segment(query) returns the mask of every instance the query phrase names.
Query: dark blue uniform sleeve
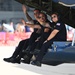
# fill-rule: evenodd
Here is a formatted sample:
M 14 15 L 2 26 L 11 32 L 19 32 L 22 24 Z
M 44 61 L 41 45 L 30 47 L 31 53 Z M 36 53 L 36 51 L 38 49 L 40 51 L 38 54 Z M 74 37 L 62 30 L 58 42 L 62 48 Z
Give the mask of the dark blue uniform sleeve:
M 56 25 L 54 29 L 61 30 L 62 28 L 62 24 L 60 23 L 56 23 Z

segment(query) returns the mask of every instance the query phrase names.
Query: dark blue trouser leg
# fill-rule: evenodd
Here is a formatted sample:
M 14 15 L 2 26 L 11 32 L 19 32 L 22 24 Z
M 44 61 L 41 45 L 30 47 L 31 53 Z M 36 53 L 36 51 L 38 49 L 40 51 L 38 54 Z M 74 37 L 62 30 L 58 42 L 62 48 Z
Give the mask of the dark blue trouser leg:
M 37 56 L 36 60 L 41 62 L 43 58 L 43 57 L 46 53 L 49 47 L 49 45 L 50 47 L 53 42 L 53 40 L 51 40 L 43 44 L 38 55 Z
M 41 35 L 41 37 L 38 42 L 36 46 L 36 49 L 40 49 L 43 43 L 48 37 L 50 34 L 51 33 L 45 32 Z
M 14 57 L 14 58 L 18 56 L 21 51 L 22 53 L 22 51 L 25 46 L 26 48 L 28 44 L 27 44 L 29 40 L 30 39 L 28 39 L 20 41 L 13 54 L 12 57 Z

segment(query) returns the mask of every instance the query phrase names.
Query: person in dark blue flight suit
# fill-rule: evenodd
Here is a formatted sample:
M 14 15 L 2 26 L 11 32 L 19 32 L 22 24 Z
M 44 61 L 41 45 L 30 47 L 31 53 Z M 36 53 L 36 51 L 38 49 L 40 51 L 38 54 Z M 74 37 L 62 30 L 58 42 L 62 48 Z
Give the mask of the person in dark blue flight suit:
M 37 38 L 37 40 L 31 45 L 30 50 L 29 48 L 27 52 L 26 53 L 28 54 L 24 54 L 28 57 L 29 62 L 30 61 L 33 55 L 33 52 L 38 52 L 36 51 L 40 50 L 41 47 L 44 41 L 47 39 L 51 32 L 53 28 L 52 29 L 51 22 L 47 20 L 47 15 L 45 13 L 41 12 L 39 15 L 39 22 L 42 26 L 42 30 L 43 28 L 44 30 L 39 38 Z M 25 59 L 21 62 L 26 63 L 26 59 Z
M 36 28 L 38 27 L 34 28 L 34 31 L 29 39 L 24 40 L 20 41 L 19 45 L 18 46 L 15 50 L 13 54 L 10 58 L 4 58 L 3 60 L 7 62 L 16 63 L 20 63 L 20 60 L 23 55 L 23 52 L 21 51 L 25 50 L 30 47 L 35 40 L 42 34 L 42 30 L 43 30 L 41 27 L 41 31 L 38 31 L 40 30 Z M 40 10 L 34 10 L 34 13 L 37 20 L 38 20 L 38 16 L 35 15 L 39 13 L 38 11 Z M 40 24 L 37 22 L 39 21 L 34 20 L 33 19 L 35 26 Z M 32 27 L 35 27 L 31 24 L 28 24 Z M 28 63 L 29 63 L 29 61 L 25 61 Z M 41 25 L 39 26 L 43 27 Z M 20 56 L 19 57 L 19 58 L 16 57 Z
M 37 32 L 38 30 L 38 28 L 34 28 L 34 31 L 31 35 L 29 39 L 27 39 L 20 41 L 14 52 L 11 57 L 2 59 L 7 62 L 17 63 L 21 63 L 18 61 L 14 61 L 14 57 L 15 59 L 21 52 L 22 54 L 22 50 L 25 49 L 30 45 L 32 45 L 32 44 L 41 34 Z M 35 20 L 32 19 L 28 14 L 25 6 L 23 4 L 23 11 L 27 17 L 28 21 L 32 21 L 33 23 L 31 24 L 36 24 L 34 25 L 39 24 L 38 19 L 38 15 L 39 17 L 40 10 L 36 9 L 34 10 L 34 14 Z
M 31 62 L 32 65 L 35 65 L 40 67 L 42 62 L 43 57 L 47 51 L 49 47 L 50 47 L 54 40 L 55 41 L 66 41 L 67 36 L 65 35 L 67 35 L 66 32 L 66 28 L 64 23 L 62 23 L 58 14 L 59 13 L 54 12 L 56 13 L 52 13 L 51 16 L 52 22 L 53 20 L 54 27 L 53 31 L 51 33 L 42 46 L 39 53 L 38 54 L 36 58 L 36 60 Z

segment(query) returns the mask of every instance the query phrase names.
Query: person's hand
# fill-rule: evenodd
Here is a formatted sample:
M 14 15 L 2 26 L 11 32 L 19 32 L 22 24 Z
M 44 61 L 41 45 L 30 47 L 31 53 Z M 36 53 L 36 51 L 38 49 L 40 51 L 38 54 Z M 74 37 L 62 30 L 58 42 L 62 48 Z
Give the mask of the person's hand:
M 44 32 L 48 32 L 50 29 L 49 28 L 45 28 L 44 31 Z
M 25 5 L 22 5 L 23 12 L 26 13 L 27 11 L 27 9 Z

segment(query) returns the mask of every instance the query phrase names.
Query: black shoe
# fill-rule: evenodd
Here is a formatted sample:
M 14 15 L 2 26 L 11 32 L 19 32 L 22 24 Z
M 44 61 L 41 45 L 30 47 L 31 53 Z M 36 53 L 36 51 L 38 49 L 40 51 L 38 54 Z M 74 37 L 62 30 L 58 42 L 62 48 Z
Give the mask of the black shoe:
M 11 62 L 12 57 L 8 58 L 4 58 L 3 60 L 7 62 Z
M 30 64 L 30 61 L 21 60 L 22 63 Z
M 32 61 L 31 64 L 37 66 L 41 67 L 41 62 L 37 61 Z
M 16 63 L 20 64 L 20 60 L 19 60 L 15 58 L 11 57 L 9 58 L 4 58 L 3 60 L 7 62 Z

